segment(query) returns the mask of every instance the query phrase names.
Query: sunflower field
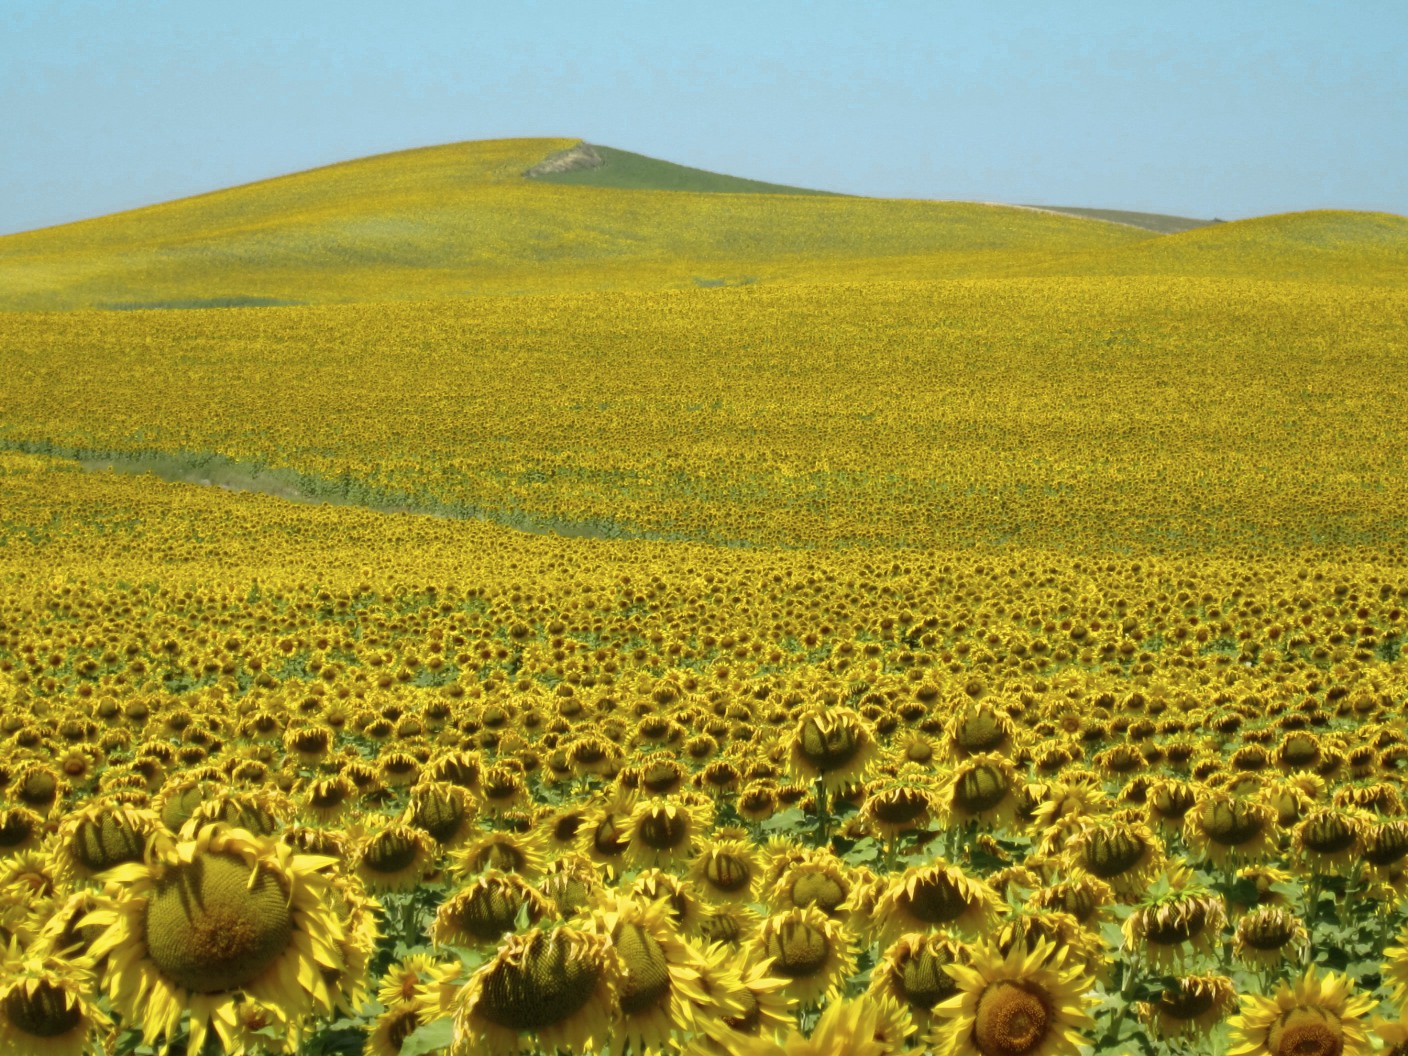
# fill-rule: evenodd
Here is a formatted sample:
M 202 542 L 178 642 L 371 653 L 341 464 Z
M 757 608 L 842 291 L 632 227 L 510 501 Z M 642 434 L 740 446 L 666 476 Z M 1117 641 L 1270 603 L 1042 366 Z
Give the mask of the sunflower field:
M 0 1053 L 150 1055 L 585 1056 L 1404 1056 L 1408 1040 L 1408 294 L 1376 272 L 1364 283 L 1197 276 L 1001 277 L 531 295 L 442 302 L 0 315 L 0 940 Z

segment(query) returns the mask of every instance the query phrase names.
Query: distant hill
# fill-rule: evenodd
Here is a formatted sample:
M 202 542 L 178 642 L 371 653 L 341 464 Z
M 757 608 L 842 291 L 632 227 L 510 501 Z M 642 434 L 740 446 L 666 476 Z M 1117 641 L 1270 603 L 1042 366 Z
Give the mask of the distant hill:
M 1163 234 L 1173 234 L 1208 226 L 1221 222 L 1217 220 L 1201 220 L 1169 215 L 1121 210 L 1060 206 L 1030 206 L 1030 207 L 1063 214 L 1129 225 Z
M 747 285 L 762 282 L 834 281 L 974 275 L 1127 244 L 1149 236 L 1133 229 L 1018 208 L 962 203 L 873 199 L 744 189 L 749 183 L 611 151 L 598 171 L 624 181 L 673 183 L 680 190 L 560 183 L 523 174 L 580 145 L 576 139 L 522 139 L 460 143 L 375 156 L 82 222 L 0 238 L 0 309 L 179 307 L 450 298 L 484 294 Z
M 1160 236 L 1153 228 L 1200 221 L 1089 209 L 1053 210 L 971 203 L 864 198 L 813 192 L 711 173 L 572 139 L 513 139 L 449 144 L 370 157 L 91 220 L 0 238 L 0 310 L 36 310 L 228 307 L 458 298 L 477 295 L 742 286 L 755 284 L 1100 274 L 1193 274 L 1402 281 L 1408 220 L 1379 213 L 1306 214 L 1208 226 Z
M 554 154 L 524 172 L 526 178 L 553 183 L 624 189 L 738 194 L 743 193 L 816 195 L 829 195 L 833 193 L 769 183 L 711 172 L 608 147 L 581 143 Z

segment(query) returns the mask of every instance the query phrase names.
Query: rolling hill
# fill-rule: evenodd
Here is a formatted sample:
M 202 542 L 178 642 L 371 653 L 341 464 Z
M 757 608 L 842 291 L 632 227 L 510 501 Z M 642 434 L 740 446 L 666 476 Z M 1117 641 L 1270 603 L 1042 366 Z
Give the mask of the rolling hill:
M 1386 214 L 1308 213 L 1192 228 L 1184 218 L 1090 210 L 1056 210 L 971 203 L 848 197 L 722 176 L 572 139 L 520 139 L 459 143 L 374 156 L 86 221 L 0 238 L 0 310 L 183 308 L 452 299 L 478 295 L 704 288 L 788 282 L 849 282 L 1061 275 L 1195 275 L 1393 283 L 1408 267 L 1408 220 Z

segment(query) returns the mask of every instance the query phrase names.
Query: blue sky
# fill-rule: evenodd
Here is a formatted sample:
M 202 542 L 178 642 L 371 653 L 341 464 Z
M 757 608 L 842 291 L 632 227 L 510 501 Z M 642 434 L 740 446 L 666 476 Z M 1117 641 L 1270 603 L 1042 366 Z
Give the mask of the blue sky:
M 620 3 L 515 0 L 383 3 L 241 0 L 0 0 L 0 233 L 50 225 L 392 149 L 502 136 L 572 136 L 736 175 L 869 195 L 1098 206 L 1228 218 L 1321 207 L 1408 211 L 1408 3 L 1403 0 L 1158 2 L 793 2 L 786 0 Z

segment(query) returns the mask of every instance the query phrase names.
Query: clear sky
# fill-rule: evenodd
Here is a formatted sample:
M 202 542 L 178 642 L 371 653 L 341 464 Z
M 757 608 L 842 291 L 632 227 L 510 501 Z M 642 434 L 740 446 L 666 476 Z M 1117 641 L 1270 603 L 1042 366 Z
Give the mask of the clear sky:
M 596 0 L 403 0 L 398 4 L 332 0 L 0 0 L 0 233 L 50 225 L 374 153 L 461 140 L 515 136 L 571 136 L 735 175 L 868 195 L 1096 206 L 1228 218 L 1321 207 L 1408 211 L 1408 0 L 1063 0 L 912 0 L 730 0 L 623 2 Z

